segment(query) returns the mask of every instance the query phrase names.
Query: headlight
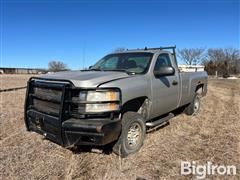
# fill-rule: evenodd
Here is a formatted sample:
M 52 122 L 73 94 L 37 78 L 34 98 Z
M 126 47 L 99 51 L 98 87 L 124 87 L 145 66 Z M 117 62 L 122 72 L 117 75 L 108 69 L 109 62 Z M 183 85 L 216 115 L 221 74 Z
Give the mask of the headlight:
M 118 101 L 120 97 L 118 91 L 108 90 L 110 91 L 81 91 L 79 95 L 79 100 L 82 101 L 96 102 L 101 101 L 101 102 L 106 101 Z
M 98 113 L 103 112 L 116 111 L 120 109 L 120 92 L 116 90 L 101 90 L 93 91 L 95 90 L 91 90 L 87 91 L 80 91 L 79 96 L 74 98 L 73 100 L 78 101 L 78 113 Z
M 119 109 L 119 104 L 115 103 L 99 103 L 97 104 L 80 104 L 78 107 L 78 112 L 81 113 L 85 112 L 89 113 L 93 113 L 95 112 L 97 113 L 102 112 L 115 111 Z

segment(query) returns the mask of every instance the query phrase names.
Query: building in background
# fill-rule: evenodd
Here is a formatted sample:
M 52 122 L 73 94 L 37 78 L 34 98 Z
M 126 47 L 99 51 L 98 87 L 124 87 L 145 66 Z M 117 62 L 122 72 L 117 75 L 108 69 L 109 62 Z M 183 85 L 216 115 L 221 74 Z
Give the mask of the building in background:
M 42 74 L 47 73 L 47 70 L 43 69 L 26 68 L 10 68 L 0 67 L 0 74 Z

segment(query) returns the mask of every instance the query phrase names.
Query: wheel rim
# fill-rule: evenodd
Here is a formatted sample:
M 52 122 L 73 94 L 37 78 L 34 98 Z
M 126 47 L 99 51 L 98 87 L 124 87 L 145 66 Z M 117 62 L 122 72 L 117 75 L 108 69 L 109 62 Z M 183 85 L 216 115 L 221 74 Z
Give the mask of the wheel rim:
M 200 107 L 200 102 L 198 97 L 196 97 L 194 103 L 194 114 L 198 112 Z
M 134 147 L 138 146 L 141 138 L 141 132 L 142 130 L 140 124 L 136 123 L 133 123 L 129 128 L 127 135 L 127 144 L 130 148 L 134 148 Z

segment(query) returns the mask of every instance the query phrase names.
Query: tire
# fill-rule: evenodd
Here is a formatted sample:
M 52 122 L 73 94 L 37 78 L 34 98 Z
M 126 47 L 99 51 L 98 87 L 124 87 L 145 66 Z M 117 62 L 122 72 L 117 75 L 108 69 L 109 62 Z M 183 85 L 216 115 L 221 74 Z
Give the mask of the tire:
M 113 152 L 122 157 L 126 157 L 130 154 L 132 154 L 138 152 L 141 147 L 142 147 L 146 132 L 146 128 L 144 118 L 139 114 L 135 112 L 127 112 L 123 115 L 122 122 L 122 131 L 120 136 L 116 143 L 113 147 Z
M 185 113 L 188 115 L 193 115 L 193 116 L 198 114 L 198 111 L 199 113 L 201 103 L 200 102 L 200 96 L 197 94 L 196 94 L 193 99 L 191 103 L 185 108 Z

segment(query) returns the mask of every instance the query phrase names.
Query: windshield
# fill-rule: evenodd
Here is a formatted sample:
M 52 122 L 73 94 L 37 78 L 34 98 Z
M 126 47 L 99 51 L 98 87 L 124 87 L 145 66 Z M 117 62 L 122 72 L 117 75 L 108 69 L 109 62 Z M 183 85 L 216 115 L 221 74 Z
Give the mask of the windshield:
M 135 74 L 143 74 L 147 72 L 153 55 L 152 53 L 121 53 L 117 54 L 111 54 L 106 56 L 100 60 L 93 66 L 89 69 L 95 70 L 110 71 L 124 71 Z

